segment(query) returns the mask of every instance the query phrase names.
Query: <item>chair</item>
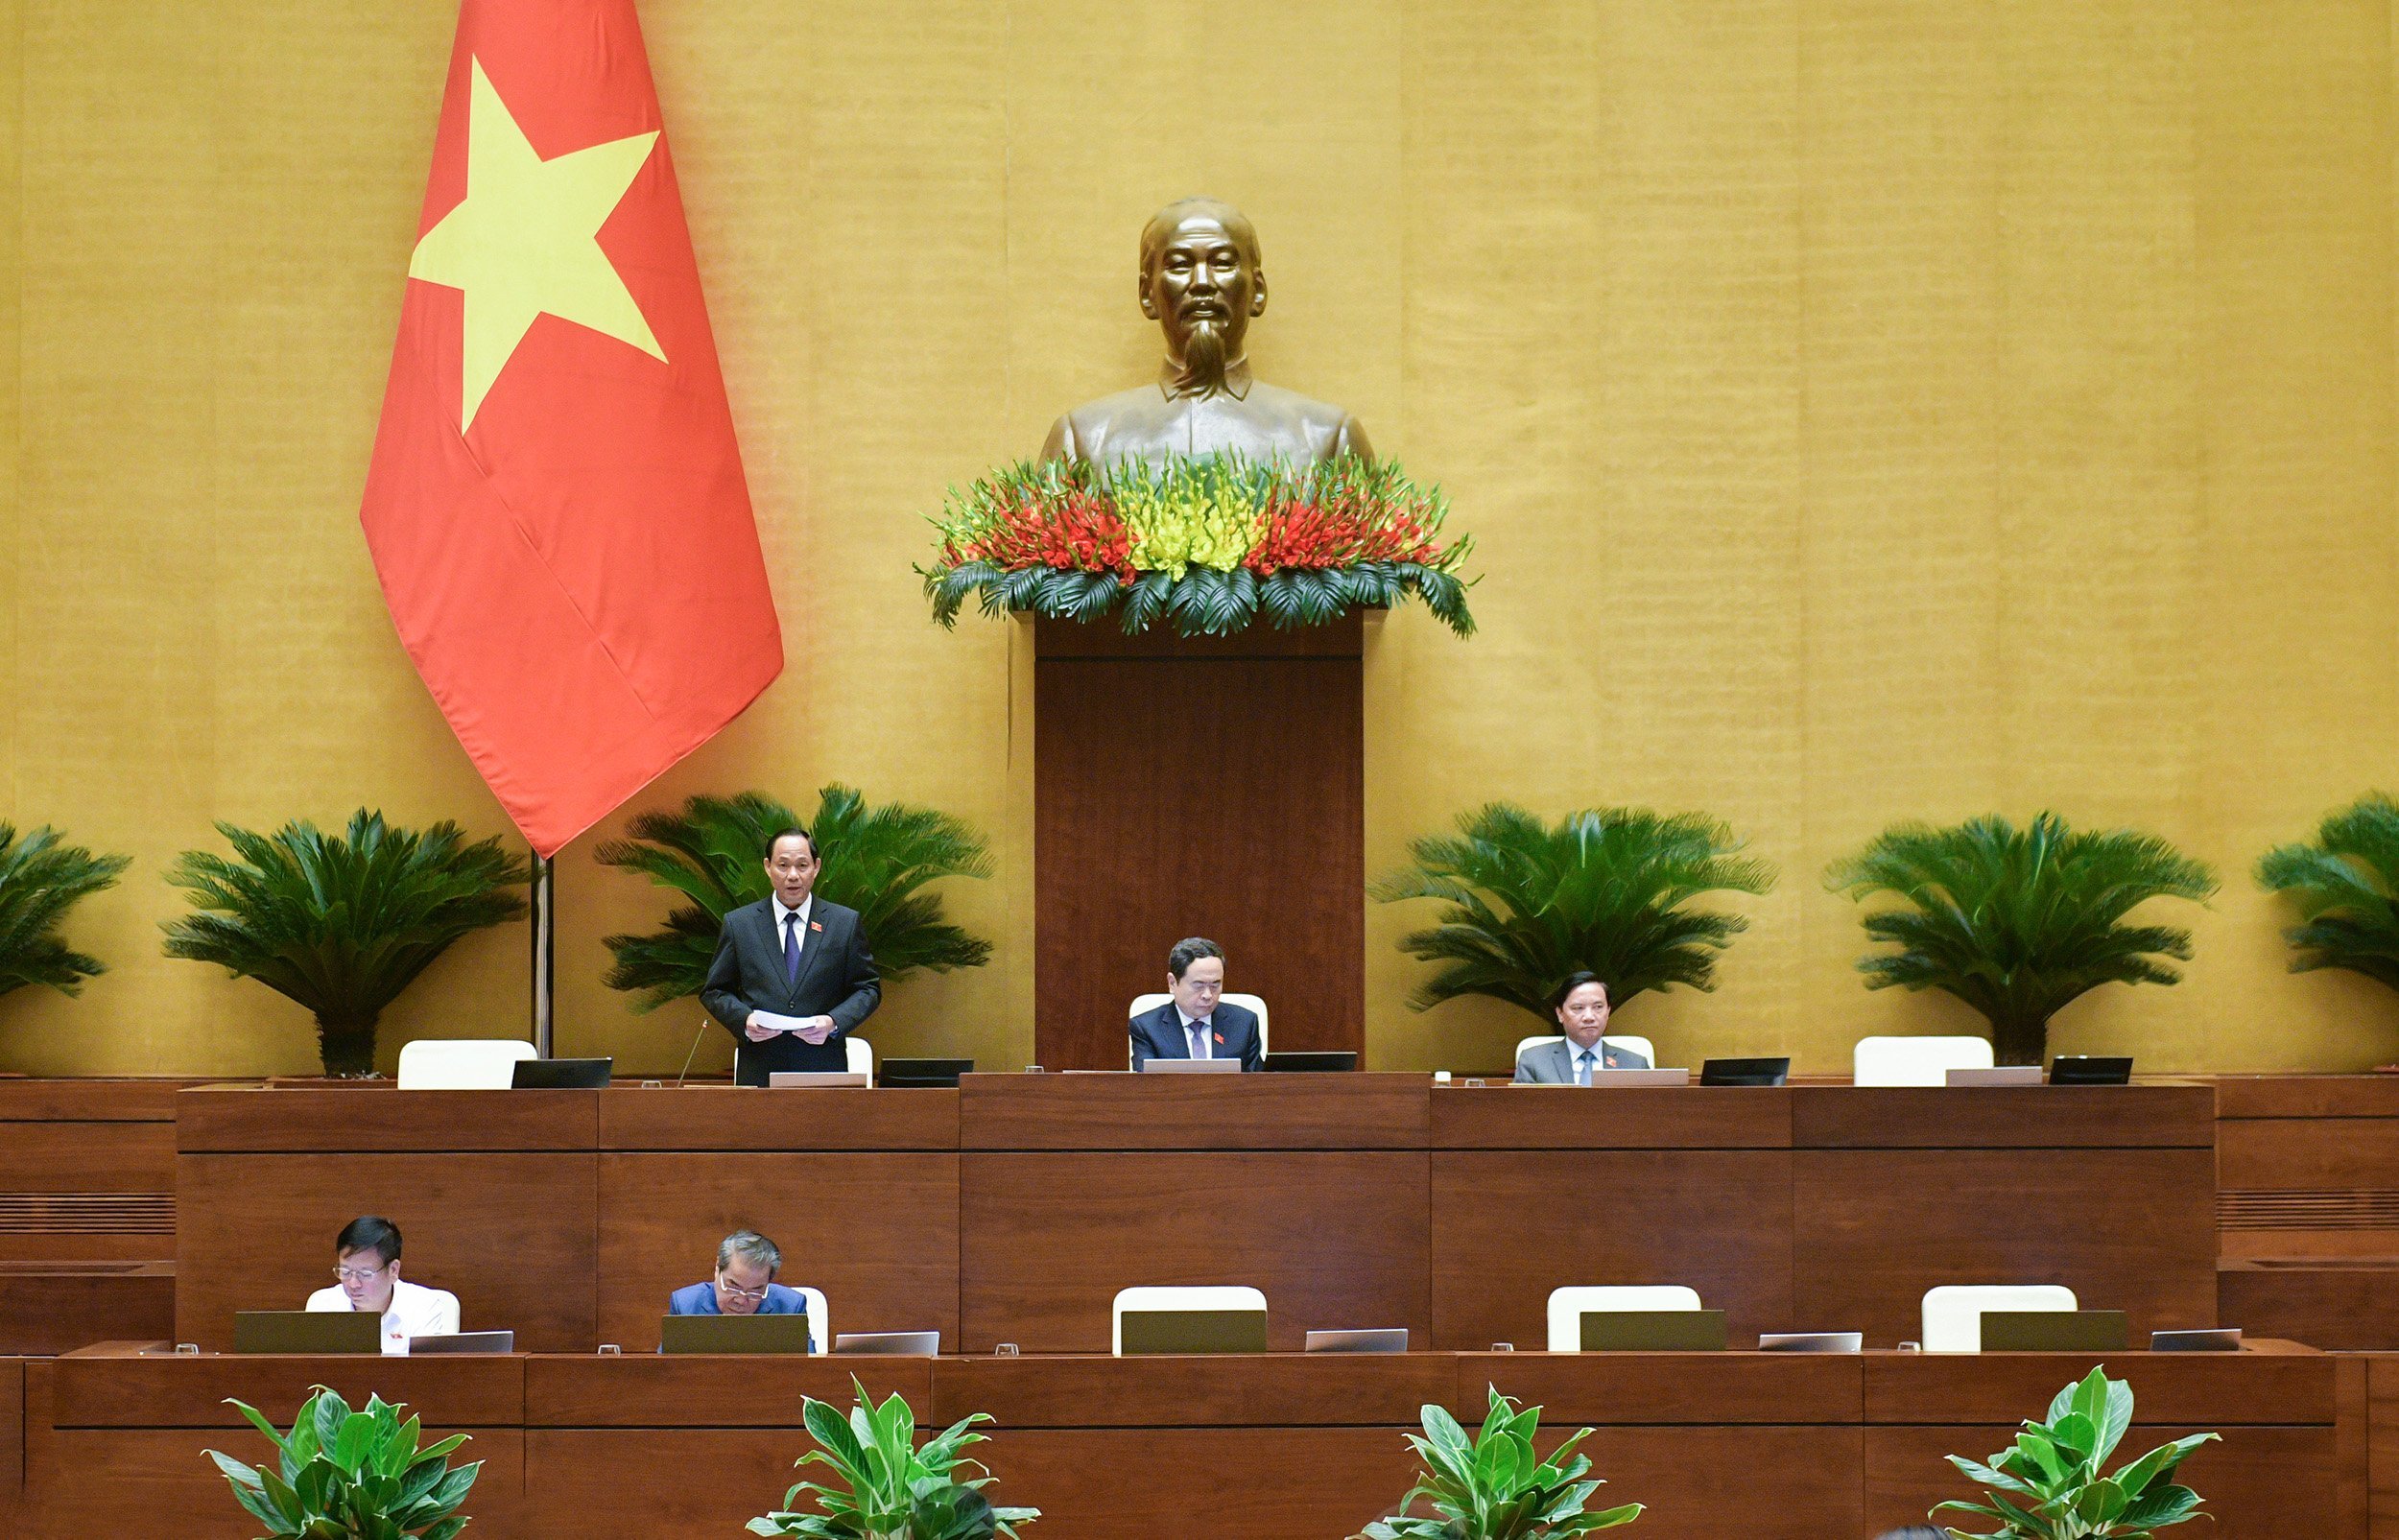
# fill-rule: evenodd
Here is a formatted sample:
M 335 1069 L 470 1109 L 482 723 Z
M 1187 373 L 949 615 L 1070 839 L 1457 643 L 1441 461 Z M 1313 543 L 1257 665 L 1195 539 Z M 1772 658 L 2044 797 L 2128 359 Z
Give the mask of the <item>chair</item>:
M 1570 1286 L 1554 1289 L 1547 1301 L 1548 1350 L 1554 1352 L 1580 1352 L 1581 1348 L 1581 1315 L 1587 1312 L 1699 1311 L 1703 1306 L 1696 1290 L 1681 1286 Z
M 1853 1058 L 1853 1084 L 1863 1087 L 1943 1086 L 1949 1069 L 1989 1069 L 1995 1064 L 1991 1041 L 1978 1036 L 1867 1036 L 1856 1042 Z
M 1123 1324 L 1126 1314 L 1150 1311 L 1248 1310 L 1264 1313 L 1268 1304 L 1261 1290 L 1247 1286 L 1142 1286 L 1120 1290 L 1113 1299 L 1111 1356 L 1123 1357 Z
M 854 1035 L 843 1037 L 847 1072 L 867 1075 L 871 1085 L 875 1065 L 875 1057 L 872 1046 L 867 1040 Z
M 404 1045 L 398 1057 L 397 1083 L 399 1089 L 472 1090 L 511 1088 L 514 1063 L 538 1057 L 535 1046 L 525 1040 L 417 1039 Z
M 1243 993 L 1227 993 L 1221 997 L 1222 1003 L 1230 1004 L 1250 1011 L 1257 1019 L 1260 1053 L 1262 1056 L 1268 1052 L 1268 1031 L 1269 1014 L 1266 1003 L 1258 995 Z M 1128 1011 L 1128 1020 L 1168 1004 L 1174 997 L 1165 993 L 1145 993 L 1134 998 Z M 1128 1041 L 1128 1069 L 1133 1061 L 1129 1035 Z
M 2023 1312 L 2073 1312 L 2078 1308 L 2075 1292 L 2062 1285 L 2034 1285 L 2027 1286 L 1938 1286 L 1925 1292 L 1922 1303 L 1922 1350 L 1928 1353 L 1980 1353 L 1982 1315 L 1987 1311 Z
M 1625 1034 L 1603 1034 L 1601 1040 L 1602 1046 L 1628 1049 L 1639 1054 L 1654 1068 L 1659 1064 L 1652 1041 L 1643 1036 Z M 1563 1034 L 1552 1033 L 1524 1038 L 1518 1042 L 1515 1052 L 1515 1060 L 1520 1061 L 1526 1053 L 1539 1046 L 1558 1042 Z
M 820 1356 L 828 1353 L 831 1340 L 828 1320 L 828 1309 L 825 1297 L 821 1291 L 813 1287 L 798 1287 L 797 1291 L 803 1296 L 808 1323 L 811 1354 Z

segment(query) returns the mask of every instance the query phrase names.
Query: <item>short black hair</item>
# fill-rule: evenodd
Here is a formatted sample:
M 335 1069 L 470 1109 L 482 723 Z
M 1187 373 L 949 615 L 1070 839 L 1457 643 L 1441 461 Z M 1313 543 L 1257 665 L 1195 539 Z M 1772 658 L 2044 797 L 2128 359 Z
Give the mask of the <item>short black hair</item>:
M 1587 983 L 1598 983 L 1612 1004 L 1612 994 L 1603 979 L 1594 971 L 1584 969 L 1572 972 L 1554 992 L 1551 999 L 1553 1012 L 1561 1008 L 1575 990 Z
M 821 858 L 816 839 L 810 831 L 802 827 L 793 826 L 780 829 L 771 836 L 765 848 L 764 858 L 772 862 L 776 847 L 783 839 L 797 838 L 807 841 L 810 858 L 814 860 Z
M 377 1255 L 380 1265 L 387 1267 L 400 1258 L 402 1253 L 402 1235 L 397 1225 L 384 1217 L 368 1215 L 354 1219 L 341 1232 L 336 1241 L 336 1256 L 370 1250 Z
M 1171 949 L 1168 960 L 1170 975 L 1176 980 L 1182 979 L 1192 963 L 1203 958 L 1224 959 L 1223 951 L 1215 943 L 1207 938 L 1193 936 L 1179 941 Z

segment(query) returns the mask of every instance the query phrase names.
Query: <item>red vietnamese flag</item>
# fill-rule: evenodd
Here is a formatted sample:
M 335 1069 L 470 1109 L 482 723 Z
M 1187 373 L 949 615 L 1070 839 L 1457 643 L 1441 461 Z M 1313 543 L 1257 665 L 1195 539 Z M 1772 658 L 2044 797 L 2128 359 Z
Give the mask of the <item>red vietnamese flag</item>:
M 659 109 L 631 0 L 463 0 L 425 201 L 361 518 L 399 636 L 467 754 L 533 847 L 550 856 L 736 717 L 781 671 L 781 639 Z

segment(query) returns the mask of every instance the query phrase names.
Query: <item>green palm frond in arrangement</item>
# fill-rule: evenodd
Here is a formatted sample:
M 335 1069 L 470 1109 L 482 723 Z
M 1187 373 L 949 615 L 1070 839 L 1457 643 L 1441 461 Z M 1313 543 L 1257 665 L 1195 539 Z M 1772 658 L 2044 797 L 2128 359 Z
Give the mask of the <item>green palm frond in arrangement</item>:
M 1748 923 L 1738 914 L 1690 909 L 1691 900 L 1713 891 L 1765 894 L 1775 878 L 1771 865 L 1745 855 L 1725 825 L 1699 814 L 1665 815 L 1635 809 L 1575 812 L 1552 826 L 1521 808 L 1495 802 L 1460 817 L 1458 837 L 1425 837 L 1411 842 L 1413 867 L 1384 878 L 1368 890 L 1381 903 L 1433 897 L 1448 905 L 1435 927 L 1411 933 L 1400 944 L 1412 957 L 1445 965 L 1411 999 L 1415 1009 L 1476 994 L 1505 1001 L 1549 1023 L 1552 994 L 1571 973 L 1587 968 L 1605 982 L 1611 1002 L 1620 1007 L 1641 992 L 1676 985 L 1712 989 L 1715 959 Z
M 2048 1022 L 2064 1006 L 2102 983 L 2176 983 L 2180 974 L 2162 960 L 2187 960 L 2193 954 L 2189 930 L 2124 923 L 2130 910 L 2155 897 L 2205 900 L 2218 887 L 2208 868 L 2156 837 L 2130 831 L 2074 833 L 2056 814 L 2044 812 L 2022 830 L 1999 817 L 1977 817 L 1948 828 L 1909 822 L 1889 828 L 1856 854 L 1829 865 L 1826 886 L 1857 899 L 1887 893 L 1901 902 L 1864 915 L 1867 936 L 1898 950 L 1869 955 L 1857 962 L 1868 988 L 1943 989 L 1987 1018 L 1999 1064 L 2039 1064 L 2045 1056 Z
M 2385 794 L 2373 793 L 2322 819 L 2315 841 L 2283 845 L 2267 853 L 2256 865 L 2257 880 L 2266 888 L 2292 900 L 2302 923 L 2283 933 L 2296 954 L 2289 966 L 2294 972 L 2332 968 L 2351 970 L 2399 990 L 2399 807 Z
M 806 828 L 813 833 L 824 863 L 813 892 L 859 912 L 867 943 L 887 983 L 920 970 L 946 971 L 984 965 L 991 956 L 991 943 L 944 919 L 941 897 L 922 889 L 947 877 L 988 878 L 993 865 L 981 838 L 962 819 L 897 802 L 869 808 L 859 792 L 837 784 L 822 788 L 815 819 L 802 821 L 785 803 L 759 793 L 692 797 L 678 808 L 648 811 L 628 821 L 626 839 L 603 843 L 596 853 L 600 864 L 644 874 L 682 897 L 659 932 L 606 937 L 616 961 L 605 980 L 611 988 L 642 992 L 633 1008 L 645 1011 L 698 994 L 706 977 L 725 912 L 767 896 L 770 888 L 763 859 L 765 843 L 778 829 Z
M 20 840 L 13 825 L 0 821 L 0 995 L 29 984 L 46 985 L 70 995 L 79 994 L 83 981 L 106 970 L 101 960 L 69 947 L 58 929 L 67 911 L 83 899 L 114 884 L 131 861 L 123 856 L 96 856 L 87 848 L 64 843 L 59 834 L 46 826 L 32 829 Z
M 388 825 L 380 813 L 360 809 L 351 816 L 344 835 L 327 837 L 307 821 L 294 821 L 265 835 L 222 822 L 215 827 L 234 848 L 233 859 L 203 851 L 185 851 L 167 874 L 169 882 L 187 890 L 196 912 L 165 923 L 167 956 L 220 964 L 235 976 L 253 978 L 309 1009 L 316 1019 L 326 1074 L 363 1076 L 372 1069 L 376 1023 L 382 1010 L 453 943 L 472 932 L 524 915 L 530 869 L 525 860 L 504 851 L 497 837 L 469 844 L 458 825 L 443 820 L 420 832 Z

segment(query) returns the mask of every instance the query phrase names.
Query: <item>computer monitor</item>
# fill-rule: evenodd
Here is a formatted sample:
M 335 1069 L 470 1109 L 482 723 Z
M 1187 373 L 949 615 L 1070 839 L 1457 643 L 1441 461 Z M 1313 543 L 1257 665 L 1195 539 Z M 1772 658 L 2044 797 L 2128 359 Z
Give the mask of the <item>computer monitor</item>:
M 1774 1057 L 1711 1058 L 1704 1061 L 1700 1078 L 1701 1086 L 1781 1086 L 1787 1082 L 1790 1061 L 1788 1056 Z
M 1264 1353 L 1267 1349 L 1267 1315 L 1262 1309 L 1127 1310 L 1121 1316 L 1121 1351 L 1124 1356 L 1153 1354 Z
M 1581 1313 L 1580 1345 L 1583 1351 L 1723 1351 L 1728 1343 L 1726 1317 L 1723 1310 L 1670 1311 L 1588 1311 Z
M 1383 1328 L 1379 1329 L 1309 1329 L 1304 1339 L 1304 1351 L 1310 1353 L 1404 1353 L 1408 1350 L 1409 1334 L 1406 1328 Z
M 381 1315 L 375 1313 L 343 1310 L 335 1311 L 237 1311 L 232 1349 L 238 1354 L 375 1355 L 381 1352 Z
M 1296 1073 L 1326 1073 L 1352 1072 L 1357 1069 L 1358 1054 L 1350 1051 L 1310 1051 L 1304 1052 L 1268 1053 L 1263 1058 L 1263 1069 L 1269 1072 Z
M 2128 1083 L 2133 1060 L 2128 1056 L 2060 1055 L 2052 1061 L 2049 1079 L 2051 1085 L 2124 1085 Z
M 968 1058 L 912 1058 L 891 1057 L 882 1060 L 877 1069 L 877 1083 L 886 1088 L 957 1088 L 962 1075 L 975 1071 L 975 1060 Z
M 898 1332 L 837 1333 L 830 1350 L 836 1355 L 938 1357 L 939 1352 L 938 1331 L 902 1331 Z
M 511 1354 L 514 1350 L 514 1330 L 492 1330 L 441 1335 L 411 1337 L 410 1341 L 410 1356 L 451 1355 Z
M 813 1352 L 809 1318 L 805 1314 L 734 1315 L 669 1315 L 662 1318 L 660 1352 L 671 1354 L 761 1354 L 804 1355 Z
M 610 1083 L 613 1057 L 586 1058 L 535 1058 L 516 1061 L 512 1067 L 511 1088 L 605 1088 Z

